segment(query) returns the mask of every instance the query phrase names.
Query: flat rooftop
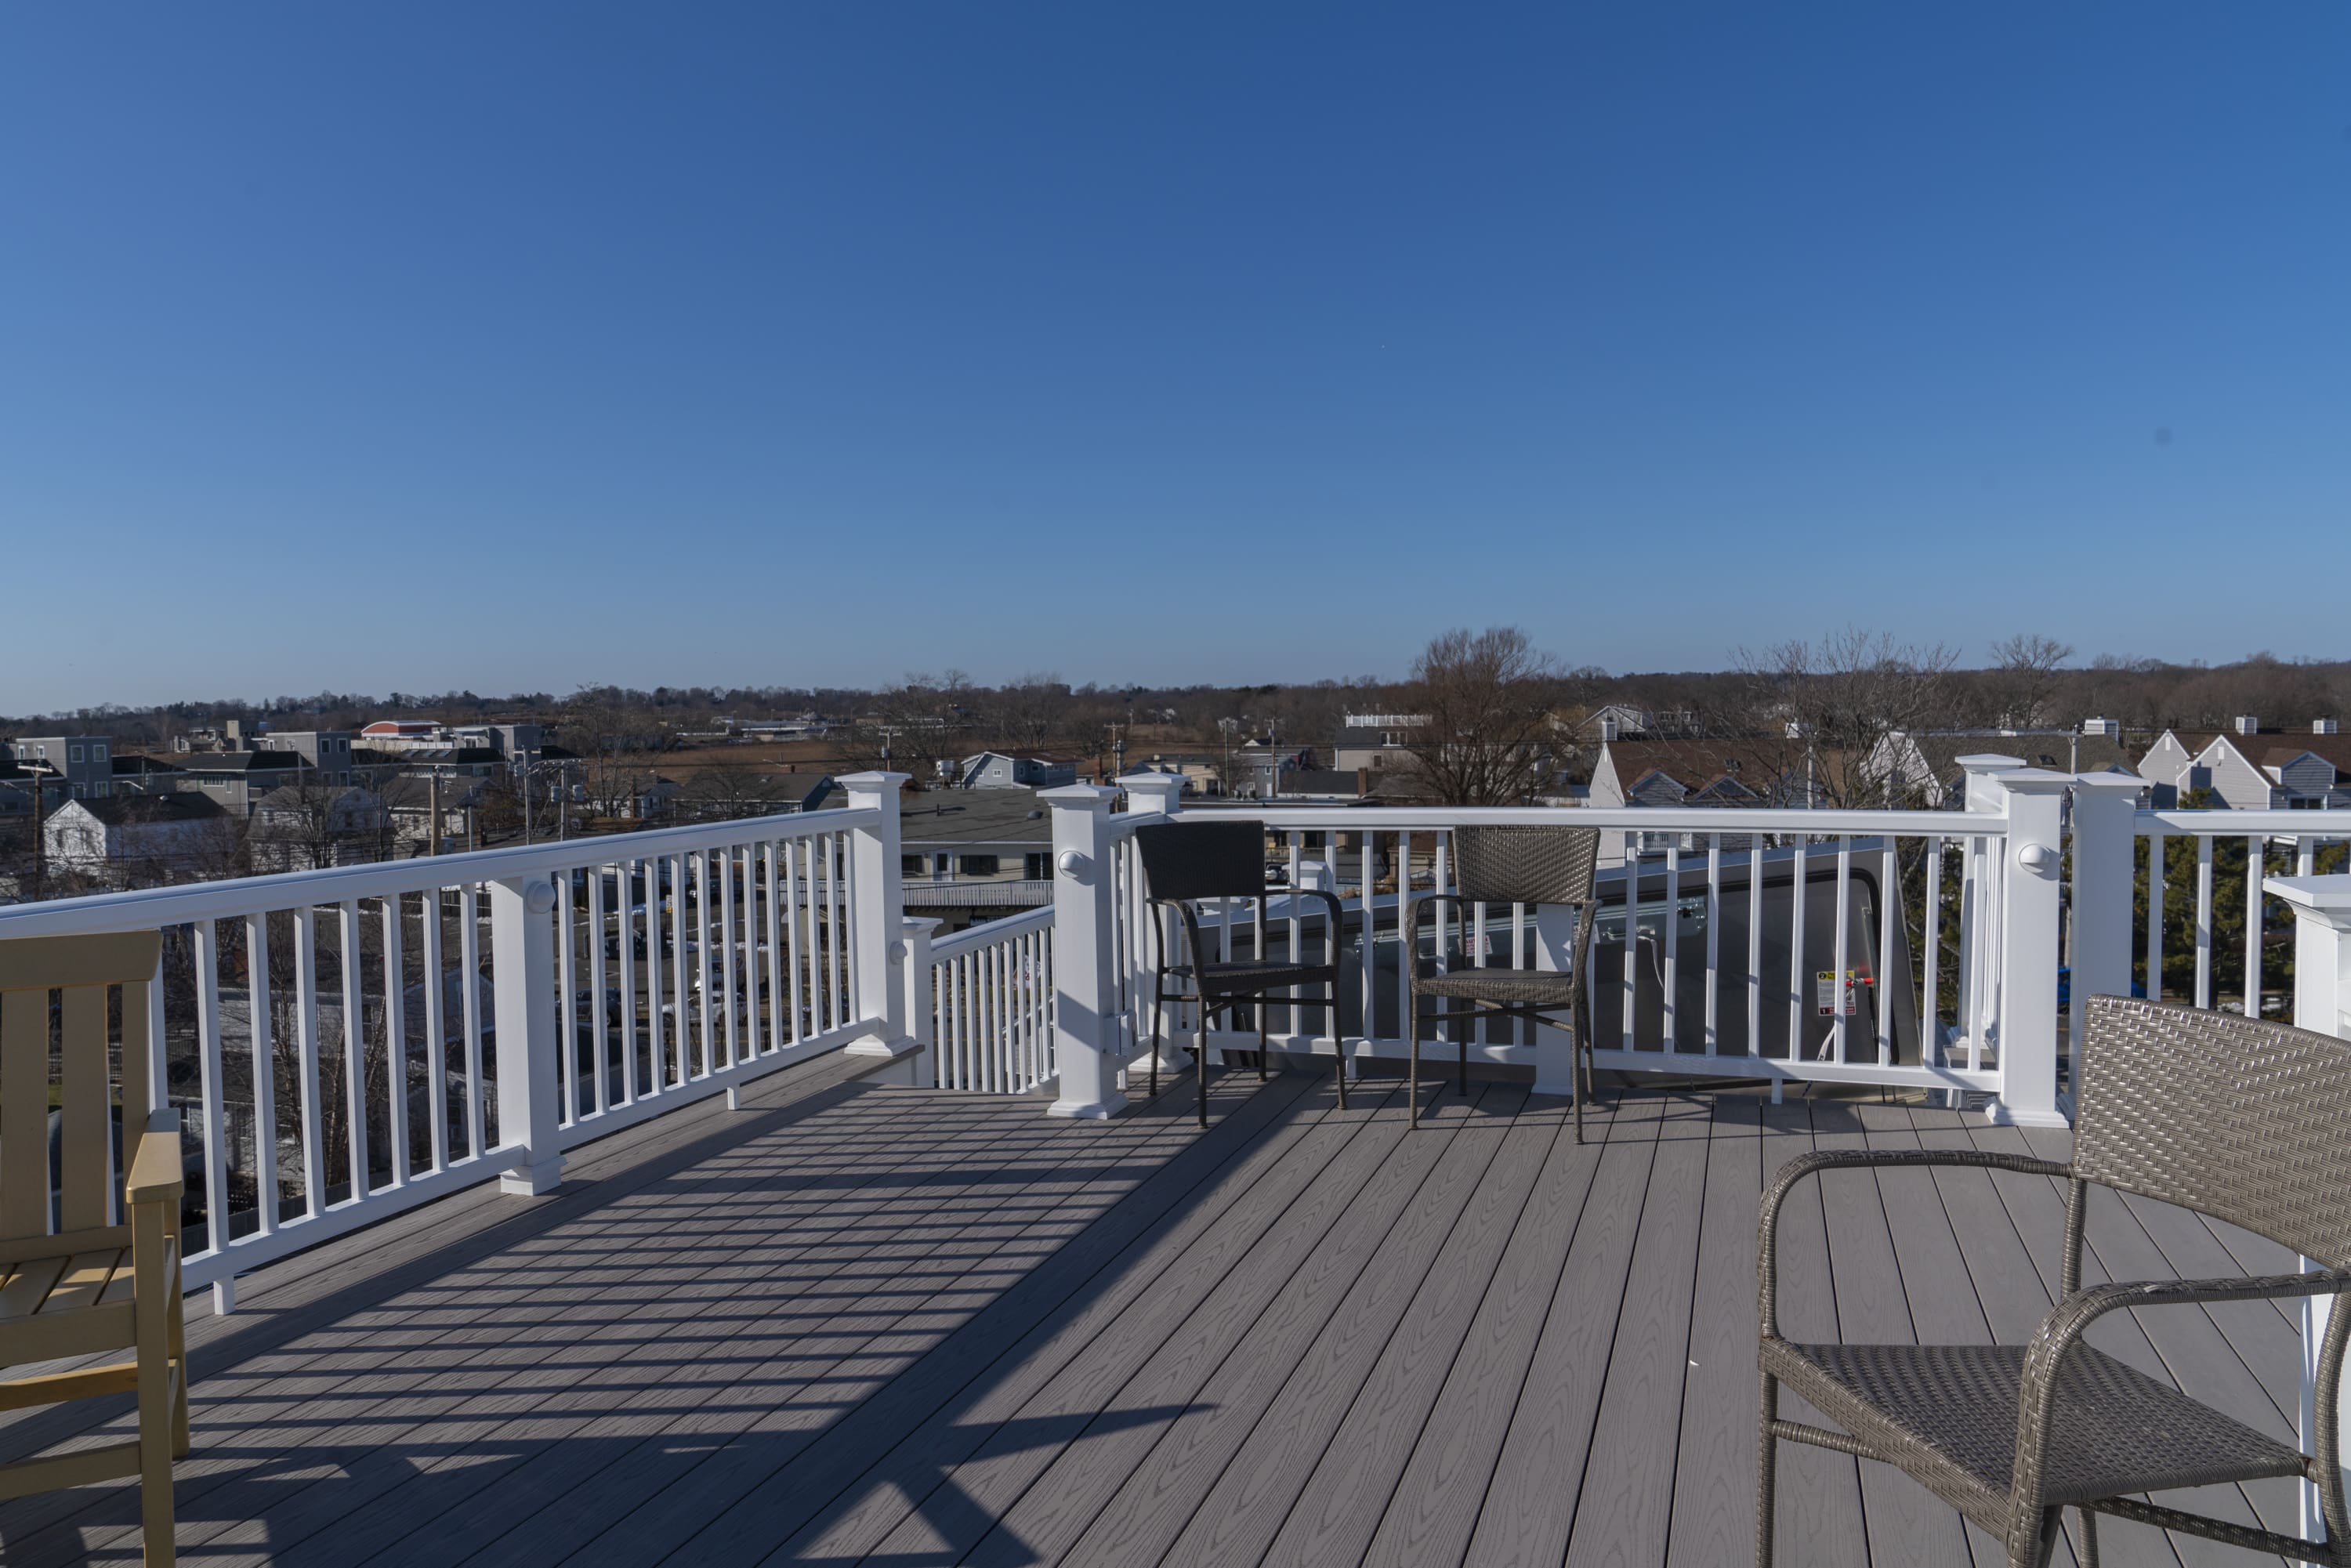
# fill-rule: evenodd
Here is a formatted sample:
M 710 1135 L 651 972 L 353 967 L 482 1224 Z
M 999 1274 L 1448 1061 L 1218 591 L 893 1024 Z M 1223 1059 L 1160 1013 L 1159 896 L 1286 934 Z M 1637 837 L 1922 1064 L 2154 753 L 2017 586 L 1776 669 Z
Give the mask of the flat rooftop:
M 1608 1093 L 1579 1147 L 1565 1104 L 1499 1082 L 1445 1095 L 1415 1135 L 1395 1082 L 1367 1078 L 1342 1113 L 1327 1076 L 1221 1074 L 1207 1134 L 1194 1127 L 1189 1081 L 1110 1124 L 1048 1120 L 1040 1101 L 875 1086 L 853 1076 L 872 1063 L 834 1055 L 762 1081 L 735 1113 L 713 1100 L 574 1152 L 559 1192 L 532 1200 L 473 1189 L 239 1279 L 238 1311 L 217 1319 L 191 1299 L 194 1449 L 176 1469 L 180 1551 L 185 1563 L 1134 1564 L 1744 1563 L 1752 1550 L 1756 1201 L 1780 1163 L 1812 1147 L 1967 1145 L 2064 1155 L 2066 1134 L 2020 1133 L 1921 1104 L 1654 1089 Z M 2064 1197 L 2053 1182 L 1977 1170 L 1837 1172 L 1795 1198 L 1783 1237 L 1782 1316 L 1793 1338 L 2025 1339 L 2054 1296 Z M 1782 1448 L 1782 1561 L 1803 1565 L 1994 1563 L 1994 1543 L 1901 1476 L 1828 1451 Z M 2106 1318 L 2093 1342 L 2261 1428 L 2291 1437 L 2299 1342 L 2283 1312 L 2257 1302 Z M 2176 1209 L 2110 1197 L 2091 1221 L 2090 1278 L 2269 1272 L 2293 1266 L 2274 1247 Z M 0 1504 L 0 1559 L 16 1565 L 137 1560 L 135 1490 L 109 1485 Z M 15 1415 L 0 1427 L 0 1458 L 129 1423 L 127 1399 Z M 2105 1563 L 2178 1565 L 2218 1550 L 2108 1519 Z M 2201 1491 L 2191 1505 L 2291 1531 L 2296 1500 L 2287 1483 Z

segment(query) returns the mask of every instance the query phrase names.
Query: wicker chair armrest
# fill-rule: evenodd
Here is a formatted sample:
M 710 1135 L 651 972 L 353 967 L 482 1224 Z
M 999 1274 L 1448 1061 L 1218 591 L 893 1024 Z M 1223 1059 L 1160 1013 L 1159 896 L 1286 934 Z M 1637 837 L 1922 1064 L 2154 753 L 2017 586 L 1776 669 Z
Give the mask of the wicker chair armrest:
M 1901 1166 L 1942 1166 L 1994 1168 L 2029 1175 L 2071 1177 L 2071 1166 L 2028 1156 L 1975 1150 L 1905 1149 L 1820 1151 L 1798 1156 L 1785 1163 L 1762 1197 L 1759 1215 L 1759 1320 L 1763 1336 L 1776 1338 L 1776 1234 L 1781 1209 L 1790 1192 L 1804 1179 L 1832 1168 Z
M 1400 930 L 1416 931 L 1420 905 L 1446 903 L 1461 904 L 1465 902 L 1464 895 L 1457 892 L 1431 892 L 1408 894 L 1403 902 Z
M 180 1116 L 176 1111 L 151 1113 L 146 1129 L 139 1138 L 125 1184 L 125 1202 L 137 1203 L 176 1200 L 182 1196 L 184 1186 L 180 1132 Z
M 1185 928 L 1186 951 L 1194 956 L 1195 964 L 1205 951 L 1196 915 L 1190 901 L 1146 894 L 1145 905 L 1156 909 L 1172 908 L 1178 914 Z M 1157 956 L 1155 967 L 1165 967 L 1168 960 L 1164 949 L 1165 939 L 1160 922 L 1155 919 L 1150 923 L 1154 935 L 1154 946 Z
M 2115 1311 L 2128 1308 L 2305 1297 L 2351 1291 L 2351 1270 L 2328 1270 L 2306 1273 L 2199 1280 L 2117 1282 L 2081 1289 L 2058 1304 L 2040 1325 L 2026 1350 L 2020 1388 L 2013 1490 L 2014 1506 L 2027 1506 L 2037 1519 L 2043 1493 L 2043 1476 L 2048 1434 L 2056 1410 L 2055 1391 L 2061 1364 L 2095 1321 Z M 2331 1515 L 2341 1514 L 2334 1423 L 2322 1423 L 2318 1442 L 2322 1486 L 2331 1479 L 2334 1489 L 2327 1500 Z
M 1408 894 L 1403 901 L 1398 929 L 1401 942 L 1407 945 L 1400 947 L 1400 961 L 1408 964 L 1408 973 L 1416 977 L 1421 972 L 1422 962 L 1417 953 L 1417 935 L 1420 905 L 1450 903 L 1459 905 L 1468 902 L 1463 894 L 1458 892 L 1432 892 Z M 1440 951 L 1443 944 L 1444 930 L 1440 924 L 1438 934 Z
M 1338 895 L 1330 890 L 1292 888 L 1290 892 L 1293 900 L 1301 897 L 1318 899 L 1327 907 L 1326 945 L 1329 955 L 1328 967 L 1335 973 L 1339 967 L 1343 942 L 1343 905 Z M 1306 944 L 1301 925 L 1297 946 L 1302 949 Z M 1303 958 L 1301 954 L 1292 954 L 1293 958 Z

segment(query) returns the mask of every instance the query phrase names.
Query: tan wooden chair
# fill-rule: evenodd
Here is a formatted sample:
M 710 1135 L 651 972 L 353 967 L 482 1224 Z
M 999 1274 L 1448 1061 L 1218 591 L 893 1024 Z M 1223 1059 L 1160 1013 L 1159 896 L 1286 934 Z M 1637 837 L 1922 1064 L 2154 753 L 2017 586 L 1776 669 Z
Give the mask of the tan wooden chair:
M 147 989 L 156 967 L 159 933 L 0 940 L 0 1370 L 129 1349 L 133 1360 L 0 1382 L 0 1411 L 127 1392 L 137 1396 L 136 1439 L 0 1466 L 0 1500 L 131 1475 L 141 1478 L 145 1561 L 155 1565 L 173 1562 L 172 1459 L 188 1452 L 188 1411 L 180 1281 L 182 1165 L 178 1115 L 149 1105 Z M 109 988 L 120 987 L 120 1100 L 128 1166 L 116 1203 L 110 1105 L 117 1088 L 109 1049 Z M 54 1092 L 63 1124 L 53 1195 L 48 1119 Z M 57 1086 L 52 1091 L 52 1019 L 62 1026 Z

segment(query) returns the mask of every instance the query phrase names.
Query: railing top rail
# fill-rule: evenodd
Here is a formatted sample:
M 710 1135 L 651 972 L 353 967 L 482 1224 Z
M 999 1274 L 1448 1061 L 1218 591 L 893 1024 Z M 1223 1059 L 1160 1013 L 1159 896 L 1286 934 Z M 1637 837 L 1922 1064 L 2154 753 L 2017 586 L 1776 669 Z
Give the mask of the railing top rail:
M 810 812 L 758 817 L 343 867 L 322 868 L 0 906 L 0 938 L 143 929 L 363 898 L 401 895 L 466 883 L 507 880 L 695 850 L 802 838 L 863 826 L 882 820 L 879 809 L 851 807 Z
M 1186 809 L 1180 815 L 1206 819 L 1229 814 L 1264 822 L 1269 829 L 1329 829 L 1374 831 L 1425 831 L 1480 824 L 1733 834 L 1754 832 L 1962 837 L 2004 832 L 2006 813 L 1992 811 L 1768 809 L 1759 808 L 1516 808 L 1314 806 L 1243 806 Z
M 934 941 L 930 950 L 934 962 L 987 947 L 1026 935 L 1053 927 L 1054 909 L 1049 904 L 1016 916 L 986 922 Z
M 2297 810 L 2243 810 L 2221 808 L 2141 810 L 2136 813 L 2135 831 L 2142 835 L 2158 832 L 2200 836 L 2236 837 L 2280 833 L 2351 840 L 2351 811 Z

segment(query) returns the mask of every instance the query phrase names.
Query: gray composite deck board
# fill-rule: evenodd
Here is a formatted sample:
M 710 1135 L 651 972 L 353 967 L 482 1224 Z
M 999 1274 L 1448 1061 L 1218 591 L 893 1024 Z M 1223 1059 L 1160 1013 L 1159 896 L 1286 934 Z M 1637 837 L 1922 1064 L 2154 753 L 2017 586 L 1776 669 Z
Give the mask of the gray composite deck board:
M 961 1386 L 1042 1316 L 1079 1291 L 1166 1207 L 1193 1197 L 1191 1187 L 1297 1102 L 1303 1083 L 1291 1079 L 1263 1092 L 1226 1078 L 1213 1091 L 1222 1115 L 1212 1131 L 1148 1177 L 1044 1261 L 1006 1283 L 998 1294 L 953 1324 L 911 1367 L 846 1406 L 831 1427 L 777 1435 L 758 1427 L 719 1433 L 691 1446 L 687 1466 L 651 1491 L 629 1483 L 607 1508 L 597 1487 L 581 1499 L 596 1553 L 615 1562 L 653 1562 L 679 1552 L 682 1561 L 753 1562 L 795 1526 L 794 1510 L 832 1496 L 833 1478 L 851 1479 L 904 1431 L 948 1403 Z M 1159 1101 L 1169 1126 L 1180 1131 L 1191 1110 L 1170 1090 Z M 518 1533 L 506 1543 L 515 1561 L 537 1561 L 535 1539 Z M 1080 1135 L 1102 1135 L 1101 1124 L 1079 1125 Z
M 1670 1531 L 1676 1468 L 1712 1119 L 1710 1106 L 1701 1099 L 1664 1101 L 1617 1333 L 1606 1362 L 1606 1377 L 1566 1558 L 1570 1564 L 1663 1561 Z
M 1782 1444 L 1778 1452 L 1775 1560 L 1781 1563 L 1855 1568 L 1870 1562 L 1857 1461 L 1845 1455 L 1807 1445 Z M 1782 1211 L 1778 1239 L 1778 1309 L 1782 1335 L 1794 1342 L 1830 1342 L 1841 1338 L 1822 1184 L 1815 1179 L 1793 1189 Z M 1763 1173 L 1767 1186 L 1784 1164 L 1815 1147 L 1810 1102 L 1792 1098 L 1787 1103 L 1763 1107 Z M 1782 1389 L 1780 1414 L 1784 1419 L 1823 1425 L 1823 1418 L 1808 1403 Z
M 1038 1101 L 885 1089 L 854 1081 L 866 1065 L 828 1058 L 756 1086 L 740 1113 L 706 1103 L 575 1151 L 562 1191 L 529 1201 L 472 1191 L 248 1276 L 232 1317 L 191 1312 L 197 1430 L 176 1487 L 186 1561 L 229 1563 L 1257 1564 L 1740 1563 L 1752 1548 L 1756 1197 L 1785 1159 L 1814 1147 L 1990 1147 L 2064 1155 L 2065 1135 L 1991 1127 L 1980 1114 L 1848 1097 L 1638 1090 L 1604 1095 L 1577 1146 L 1566 1104 L 1500 1082 L 1423 1092 L 1434 1115 L 1411 1134 L 1400 1084 L 1367 1078 L 1341 1113 L 1327 1076 L 1219 1074 L 1209 1132 L 1192 1126 L 1188 1078 L 1108 1124 L 1050 1121 Z M 1798 1190 L 1783 1219 L 1780 1310 L 1792 1336 L 1978 1343 L 2027 1338 L 2053 1300 L 2064 1191 L 2049 1179 L 1952 1169 L 1836 1173 Z M 1896 1472 L 1822 1449 L 1781 1448 L 1780 1561 L 1810 1564 L 1990 1564 L 1997 1547 Z M 2297 1344 L 2286 1316 L 2268 1307 L 2114 1316 L 2093 1342 L 2269 1431 L 2288 1431 Z M 2093 1215 L 2089 1278 L 2226 1274 L 2280 1266 L 2270 1244 L 2166 1206 L 2108 1197 Z M 0 1504 L 0 1555 L 9 1565 L 136 1558 L 136 1493 L 110 1485 Z M 0 1418 L 0 1453 L 120 1430 L 123 1400 Z M 2116 1568 L 2247 1560 L 2109 1519 L 2100 1538 Z M 2290 1489 L 2207 1489 L 2167 1501 L 2291 1526 Z
M 1587 1116 L 1586 1141 L 1579 1144 L 1570 1129 L 1556 1136 L 1446 1381 L 1389 1502 L 1364 1563 L 1371 1568 L 1413 1568 L 1425 1563 L 1460 1561 L 1484 1507 L 1493 1469 L 1524 1382 L 1534 1343 L 1553 1305 L 1570 1247 L 1581 1223 L 1602 1148 L 1589 1140 L 1606 1124 Z M 1573 1113 L 1563 1103 L 1555 1103 L 1562 1122 Z
M 767 1202 L 737 1198 L 735 1182 L 722 1182 L 715 1202 L 686 1213 L 648 1210 L 618 1237 L 571 1237 L 559 1266 L 528 1289 L 522 1311 L 545 1312 L 529 1339 L 508 1353 L 473 1358 L 445 1396 L 420 1386 L 400 1391 L 429 1410 L 424 1422 L 364 1429 L 373 1451 L 345 1461 L 347 1500 L 325 1488 L 307 1488 L 210 1542 L 217 1560 L 234 1562 L 238 1545 L 288 1563 L 355 1563 L 390 1552 L 407 1563 L 441 1560 L 471 1543 L 473 1530 L 495 1521 L 509 1483 L 529 1497 L 532 1461 L 553 1451 L 566 1469 L 607 1437 L 585 1429 L 619 1393 L 641 1394 L 640 1409 L 666 1410 L 685 1392 L 756 1391 L 769 1409 L 793 1408 L 805 1383 L 755 1358 L 770 1345 L 803 1359 L 853 1354 L 856 1342 L 887 1325 L 843 1321 L 821 1312 L 795 1312 L 788 1333 L 747 1322 L 737 1303 L 753 1291 L 814 1303 L 878 1281 L 874 1253 L 956 1218 L 983 1223 L 1000 1204 L 1019 1205 L 1028 1188 L 968 1183 L 977 1169 L 1019 1173 L 1043 1151 L 1032 1130 L 987 1117 L 973 1133 L 928 1148 L 899 1144 L 892 1159 L 845 1151 L 831 1162 L 759 1173 L 778 1195 Z M 900 1198 L 913 1187 L 926 1197 L 919 1218 Z M 331 1432 L 323 1440 L 340 1447 L 357 1435 Z M 440 1315 L 471 1310 L 462 1298 Z M 651 1252 L 649 1266 L 626 1266 Z
M 1316 1468 L 1298 1494 L 1261 1561 L 1271 1568 L 1362 1560 L 1442 1389 L 1470 1323 L 1560 1129 L 1557 1118 L 1515 1118 L 1505 1106 L 1502 1119 L 1466 1118 L 1451 1150 L 1432 1174 L 1431 1190 L 1440 1189 L 1450 1169 L 1459 1171 L 1468 1196 L 1412 1301 L 1361 1384 Z M 1490 1090 L 1477 1110 L 1484 1112 L 1497 1096 Z
M 1186 1255 L 1182 1270 L 1130 1310 L 1113 1333 L 1099 1337 L 966 1459 L 945 1471 L 929 1495 L 873 1551 L 883 1561 L 934 1557 L 950 1561 L 1053 1561 L 1090 1523 L 1103 1500 L 1136 1470 L 1168 1424 L 1198 1406 L 1198 1393 L 1228 1354 L 1255 1359 L 1270 1341 L 1318 1324 L 1285 1301 L 1286 1288 L 1302 1274 L 1311 1283 L 1360 1244 L 1350 1223 L 1380 1199 L 1384 1179 L 1413 1169 L 1395 1150 L 1405 1123 L 1395 1096 L 1366 1097 L 1364 1114 L 1330 1118 L 1282 1168 L 1243 1193 L 1216 1231 Z M 818 1542 L 808 1555 L 831 1557 L 830 1542 Z
M 1831 1281 L 1835 1296 L 1840 1336 L 1846 1341 L 1882 1343 L 1918 1343 L 1893 1231 L 1898 1217 L 1886 1211 L 1879 1171 L 1830 1169 L 1818 1177 L 1830 1245 Z M 1963 1561 L 1970 1554 L 1963 1521 L 1955 1510 L 1883 1462 L 1864 1459 L 1858 1467 L 1872 1563 Z M 1824 1150 L 1859 1150 L 1869 1146 L 1859 1107 L 1848 1102 L 1812 1101 L 1816 1145 Z M 1898 1215 L 1906 1228 L 1917 1227 L 1926 1217 L 1913 1210 Z
M 859 1556 L 895 1527 L 946 1471 L 967 1457 L 1089 1348 L 1120 1327 L 1126 1314 L 1164 1280 L 1181 1281 L 1178 1266 L 1189 1257 L 1218 1279 L 1229 1265 L 1227 1249 L 1261 1234 L 1275 1218 L 1250 1204 L 1219 1203 L 1217 1192 L 1277 1194 L 1308 1174 L 1291 1156 L 1333 1103 L 1324 1087 L 1296 1113 L 1270 1128 L 1238 1159 L 1217 1170 L 1201 1199 L 1163 1217 L 1132 1241 L 1106 1288 L 1049 1312 L 984 1367 L 972 1368 L 967 1391 L 904 1429 L 875 1428 L 881 1446 L 856 1469 L 844 1459 L 818 1479 L 799 1471 L 803 1513 L 778 1550 L 807 1556 Z M 780 1530 L 791 1521 L 779 1515 L 774 1521 Z
M 1466 1561 L 1479 1563 L 1563 1563 L 1578 1510 L 1613 1345 L 1621 1326 L 1644 1203 L 1654 1163 L 1663 1104 L 1645 1096 L 1625 1096 L 1614 1104 L 1591 1190 L 1486 1492 L 1489 1500 L 1513 1500 L 1509 1506 L 1487 1506 L 1480 1513 Z
M 660 1281 L 611 1346 L 613 1365 L 643 1364 L 645 1356 L 678 1358 L 657 1399 L 615 1416 L 609 1385 L 597 1377 L 540 1396 L 530 1413 L 491 1434 L 481 1446 L 505 1452 L 450 1457 L 482 1479 L 463 1508 L 434 1511 L 423 1560 L 434 1560 L 443 1541 L 470 1542 L 578 1486 L 580 1465 L 559 1457 L 568 1443 L 602 1444 L 625 1475 L 631 1452 L 696 1417 L 721 1429 L 759 1422 L 769 1430 L 820 1431 L 849 1388 L 883 1378 L 917 1350 L 926 1324 L 969 1305 L 963 1296 L 1044 1257 L 1103 1204 L 1081 1172 L 1054 1169 L 1055 1141 L 1033 1114 L 1017 1117 L 1030 1128 L 943 1160 L 920 1207 L 894 1202 L 856 1214 L 834 1246 L 803 1257 L 772 1240 L 699 1281 Z M 395 1491 L 376 1505 L 385 1552 L 420 1561 L 398 1520 L 416 1501 Z M 736 1305 L 749 1291 L 787 1298 L 789 1310 L 747 1313 Z M 776 1224 L 778 1218 L 756 1210 L 726 1219 L 747 1232 Z M 1121 1179 L 1114 1161 L 1094 1177 L 1108 1186 Z M 1141 1176 L 1152 1145 L 1134 1149 Z M 1011 1181 L 985 1179 L 991 1168 Z
M 1762 1178 L 1760 1102 L 1750 1095 L 1714 1098 L 1695 1279 L 1676 1474 L 1734 1478 L 1750 1474 L 1755 1450 L 1757 1207 Z M 1740 1563 L 1750 1553 L 1755 1530 L 1754 1488 L 1735 1483 L 1676 1488 L 1667 1562 L 1679 1568 Z

